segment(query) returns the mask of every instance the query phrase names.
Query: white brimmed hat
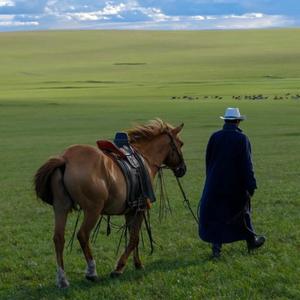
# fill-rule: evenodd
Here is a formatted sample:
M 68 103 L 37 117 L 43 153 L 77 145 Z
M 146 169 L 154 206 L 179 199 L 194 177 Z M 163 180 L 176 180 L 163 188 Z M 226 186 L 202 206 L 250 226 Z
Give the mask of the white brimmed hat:
M 246 119 L 246 116 L 240 114 L 239 108 L 227 108 L 225 111 L 225 112 L 224 116 L 220 116 L 221 119 L 226 120 L 241 120 L 241 121 Z

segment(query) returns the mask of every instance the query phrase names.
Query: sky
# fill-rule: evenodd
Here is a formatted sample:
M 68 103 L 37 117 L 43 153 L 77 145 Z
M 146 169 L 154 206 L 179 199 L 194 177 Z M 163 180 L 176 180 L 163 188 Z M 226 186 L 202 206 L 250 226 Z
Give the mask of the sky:
M 202 30 L 245 29 L 300 27 L 300 0 L 176 0 L 114 0 L 110 1 L 92 0 L 0 0 L 0 31 L 45 30 L 72 29 L 120 29 L 155 30 Z

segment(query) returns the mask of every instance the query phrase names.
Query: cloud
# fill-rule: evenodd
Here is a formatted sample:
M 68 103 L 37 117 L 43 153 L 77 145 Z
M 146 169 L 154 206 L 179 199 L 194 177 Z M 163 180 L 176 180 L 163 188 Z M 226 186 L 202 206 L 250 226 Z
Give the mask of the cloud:
M 149 29 L 153 28 L 156 29 L 160 26 L 164 29 L 207 29 L 211 28 L 222 29 L 245 28 L 259 28 L 283 26 L 289 23 L 286 17 L 280 16 L 271 16 L 260 13 L 249 13 L 238 15 L 234 14 L 226 15 L 195 15 L 191 16 L 179 15 L 166 15 L 160 8 L 154 7 L 145 7 L 140 5 L 138 1 L 131 0 L 126 2 L 106 2 L 101 9 L 94 11 L 88 11 L 89 6 L 84 7 L 84 11 L 78 12 L 74 12 L 74 6 L 68 5 L 68 11 L 66 5 L 63 12 L 59 9 L 61 2 L 54 0 L 49 0 L 45 9 L 48 14 L 65 20 L 65 22 L 72 21 L 72 28 L 76 24 L 86 26 L 84 27 L 106 28 L 110 26 L 114 28 L 118 28 Z M 215 0 L 219 2 L 233 2 L 235 1 Z
M 38 26 L 39 24 L 38 22 L 34 21 L 22 21 L 16 20 L 16 16 L 12 15 L 0 15 L 0 27 L 11 27 L 28 26 Z
M 107 3 L 107 4 L 102 10 L 86 12 L 70 12 L 65 14 L 65 16 L 69 19 L 77 20 L 78 21 L 92 21 L 105 20 L 109 20 L 111 16 L 115 16 L 122 17 L 119 15 L 123 12 L 126 12 L 129 8 L 123 3 L 121 3 L 117 5 L 112 5 L 111 3 Z
M 113 1 L 97 0 L 4 0 L 0 0 L 0 16 L 11 16 L 10 20 L 4 18 L 0 19 L 0 30 L 9 30 L 22 29 L 62 29 L 147 29 L 182 30 L 221 29 L 238 29 L 284 27 L 297 25 L 295 18 L 290 17 L 278 14 L 267 14 L 259 10 L 253 11 L 248 11 L 240 8 L 247 6 L 252 1 L 246 0 L 184 0 L 180 1 L 170 0 L 117 0 Z M 209 8 L 202 13 L 199 13 L 203 7 Z M 265 4 L 273 0 L 261 0 Z M 258 0 L 253 1 L 258 5 Z M 176 5 L 176 9 L 170 9 Z M 215 12 L 217 13 L 204 13 L 206 12 Z M 192 10 L 195 6 L 198 9 Z
M 255 29 L 264 28 L 281 27 L 285 27 L 294 25 L 294 21 L 284 16 L 278 15 L 267 15 L 260 13 L 250 13 L 242 15 L 237 15 L 225 16 L 221 17 L 215 25 L 216 29 Z
M 117 3 L 111 2 L 106 2 L 102 9 L 91 11 L 88 5 L 79 12 L 78 11 L 74 12 L 75 8 L 74 6 L 69 6 L 69 11 L 65 6 L 63 13 L 57 5 L 61 5 L 56 0 L 48 1 L 45 11 L 47 14 L 55 16 L 61 18 L 65 18 L 69 20 L 78 21 L 88 21 L 109 20 L 113 20 L 120 21 L 124 20 L 129 21 L 140 21 L 142 20 L 165 21 L 173 18 L 168 16 L 161 11 L 161 9 L 153 7 L 143 7 L 136 1 L 132 0 L 124 2 Z
M 225 19 L 254 19 L 263 18 L 264 16 L 264 14 L 260 13 L 245 13 L 247 14 L 239 15 L 230 15 L 222 17 Z
M 0 7 L 11 7 L 15 6 L 15 3 L 13 1 L 9 0 L 0 0 Z

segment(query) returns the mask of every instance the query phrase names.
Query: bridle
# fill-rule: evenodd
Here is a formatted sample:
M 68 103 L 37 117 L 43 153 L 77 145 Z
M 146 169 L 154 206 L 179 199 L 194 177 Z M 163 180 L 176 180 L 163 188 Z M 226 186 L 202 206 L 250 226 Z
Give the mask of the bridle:
M 171 170 L 175 173 L 176 173 L 176 171 L 180 169 L 184 164 L 184 160 L 182 155 L 179 151 L 175 143 L 173 135 L 168 131 L 165 132 L 165 134 L 167 134 L 170 139 L 170 142 L 171 150 L 176 153 L 180 162 L 178 166 L 174 169 Z M 194 213 L 189 200 L 178 177 L 175 175 L 176 180 L 181 193 L 183 198 L 183 200 L 186 206 L 191 213 L 197 224 L 199 223 L 199 221 L 195 213 Z M 152 166 L 156 167 L 158 173 L 158 177 L 160 182 L 161 188 L 160 190 L 166 190 L 164 181 L 163 176 L 163 169 L 172 169 L 166 165 L 162 165 L 152 164 Z M 149 162 L 145 156 L 144 159 L 148 162 L 149 164 Z M 166 195 L 167 199 L 168 204 L 169 203 L 168 196 Z M 166 194 L 166 192 L 162 193 Z
M 166 134 L 170 139 L 170 145 L 173 152 L 175 152 L 178 158 L 178 159 L 180 162 L 178 165 L 180 166 L 176 168 L 182 167 L 181 166 L 183 163 L 183 159 L 182 154 L 180 154 L 178 149 L 175 143 L 175 142 L 174 138 L 171 133 L 167 131 Z
M 176 168 L 172 168 L 168 166 L 164 163 L 161 165 L 159 165 L 155 163 L 151 163 L 147 157 L 140 153 L 144 160 L 145 159 L 149 165 L 150 167 L 151 165 L 155 167 L 157 172 L 158 172 L 163 169 L 170 169 L 174 172 L 176 173 L 181 168 L 184 166 L 184 160 L 182 154 L 180 153 L 172 135 L 169 131 L 166 131 L 162 133 L 165 134 L 170 138 L 170 142 L 169 143 L 171 147 L 171 149 L 177 156 L 180 162 Z M 135 148 L 134 146 L 131 147 Z
M 199 221 L 197 217 L 193 211 L 189 200 L 187 197 L 182 185 L 178 177 L 175 175 L 176 180 L 181 193 L 184 201 L 188 209 L 191 213 L 197 224 L 199 224 Z M 177 155 L 180 161 L 179 165 L 176 168 L 176 169 L 172 171 L 176 173 L 182 166 L 183 166 L 184 162 L 182 154 L 180 154 L 178 149 L 175 143 L 174 138 L 170 132 L 166 132 L 170 139 L 170 144 L 172 149 Z M 166 168 L 170 168 L 166 166 L 161 166 L 158 171 L 160 171 L 159 172 L 161 179 L 163 175 L 162 173 L 162 169 Z

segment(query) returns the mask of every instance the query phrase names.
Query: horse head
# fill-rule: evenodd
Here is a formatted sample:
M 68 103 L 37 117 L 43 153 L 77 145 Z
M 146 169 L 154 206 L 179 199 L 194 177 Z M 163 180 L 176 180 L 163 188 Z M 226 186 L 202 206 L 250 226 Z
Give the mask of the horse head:
M 166 133 L 169 139 L 169 150 L 165 159 L 163 163 L 171 169 L 176 177 L 182 177 L 185 175 L 186 171 L 186 166 L 181 149 L 184 144 L 178 135 L 179 133 L 182 129 L 184 125 L 183 122 L 181 125 L 175 128 L 166 131 Z
M 181 177 L 185 175 L 186 171 L 186 167 L 181 149 L 183 145 L 183 143 L 179 137 L 179 134 L 185 124 L 182 124 L 175 128 L 169 124 L 159 119 L 155 119 L 144 125 L 139 125 L 128 131 L 130 141 L 146 159 L 153 170 L 153 175 L 159 170 L 162 165 L 169 167 L 173 172 L 176 177 Z

